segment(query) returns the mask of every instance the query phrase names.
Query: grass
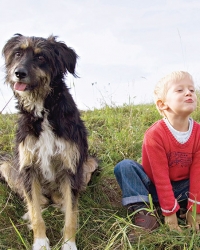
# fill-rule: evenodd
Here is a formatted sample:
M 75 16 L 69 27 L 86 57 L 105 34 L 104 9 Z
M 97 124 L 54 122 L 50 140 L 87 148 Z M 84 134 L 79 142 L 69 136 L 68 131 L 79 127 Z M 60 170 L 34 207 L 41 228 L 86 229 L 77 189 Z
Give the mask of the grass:
M 80 215 L 79 216 L 79 228 L 77 234 L 77 244 L 79 250 L 124 250 L 128 249 L 155 250 L 195 250 L 200 249 L 200 237 L 195 231 L 187 229 L 183 221 L 180 221 L 183 229 L 183 232 L 170 231 L 161 221 L 159 229 L 151 233 L 147 233 L 137 228 L 132 224 L 130 216 L 127 215 L 126 209 L 121 206 L 121 192 L 115 179 L 113 173 L 113 169 L 117 162 L 125 158 L 130 158 L 141 162 L 141 147 L 144 133 L 147 128 L 157 120 L 161 118 L 153 104 L 145 104 L 143 105 L 124 105 L 123 107 L 105 106 L 101 109 L 96 109 L 92 111 L 86 111 L 82 112 L 82 119 L 84 120 L 89 132 L 89 137 L 90 153 L 96 155 L 100 162 L 101 171 L 100 175 L 94 176 L 90 184 L 87 188 L 85 192 L 81 194 L 79 204 Z M 12 250 L 31 249 L 32 239 L 32 231 L 27 229 L 27 223 L 20 218 L 25 212 L 25 208 L 23 203 L 4 183 L 0 183 L 0 250 Z M 63 216 L 56 208 L 50 207 L 42 213 L 46 223 L 48 236 L 53 250 L 60 249 L 62 239 L 61 232 L 63 224 Z M 14 137 L 17 115 L 5 114 L 7 115 L 0 115 L 0 154 L 13 152 L 14 144 Z M 200 123 L 200 107 L 198 106 L 196 111 L 193 114 L 193 118 Z M 129 242 L 127 235 L 134 230 L 135 234 L 135 239 L 133 243 Z

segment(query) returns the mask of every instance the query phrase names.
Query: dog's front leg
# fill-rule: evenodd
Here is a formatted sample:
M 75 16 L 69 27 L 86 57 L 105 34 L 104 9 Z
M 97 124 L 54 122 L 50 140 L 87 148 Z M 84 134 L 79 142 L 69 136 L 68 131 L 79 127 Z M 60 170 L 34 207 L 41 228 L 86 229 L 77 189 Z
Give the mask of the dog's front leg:
M 72 193 L 70 181 L 64 183 L 62 183 L 61 190 L 61 191 L 63 198 L 63 208 L 65 215 L 65 219 L 63 233 L 64 243 L 62 249 L 63 250 L 77 250 L 76 244 L 75 241 L 75 236 L 77 228 L 77 221 L 78 211 L 77 206 L 78 200 L 76 197 L 72 197 Z M 72 202 L 73 199 L 73 204 Z
M 25 184 L 25 195 L 27 203 L 28 210 L 32 226 L 34 238 L 33 250 L 39 250 L 43 249 L 50 250 L 49 241 L 47 237 L 46 236 L 46 229 L 44 221 L 42 217 L 40 203 L 41 191 L 41 187 L 38 180 L 32 176 L 29 185 Z M 31 176 L 30 174 L 29 177 Z

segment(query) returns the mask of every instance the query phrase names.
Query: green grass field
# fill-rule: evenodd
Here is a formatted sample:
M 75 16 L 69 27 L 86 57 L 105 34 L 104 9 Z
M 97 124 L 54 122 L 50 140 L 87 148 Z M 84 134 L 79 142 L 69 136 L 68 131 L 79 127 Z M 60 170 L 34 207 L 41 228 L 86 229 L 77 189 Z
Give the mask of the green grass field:
M 121 192 L 116 181 L 113 173 L 113 169 L 116 163 L 125 158 L 130 158 L 141 162 L 141 147 L 144 133 L 147 128 L 157 120 L 161 118 L 153 104 L 145 104 L 143 105 L 125 105 L 122 107 L 112 107 L 106 106 L 99 110 L 87 111 L 82 112 L 82 119 L 84 120 L 89 132 L 89 147 L 90 153 L 97 156 L 99 160 L 101 169 L 100 174 L 94 176 L 91 182 L 84 193 L 81 194 L 79 202 L 79 228 L 77 232 L 77 245 L 79 250 L 124 250 L 128 249 L 159 250 L 195 250 L 200 249 L 200 239 L 199 234 L 192 230 L 186 228 L 184 221 L 180 221 L 182 232 L 171 231 L 160 221 L 161 227 L 152 233 L 143 232 L 132 224 L 131 219 L 127 214 L 127 210 L 121 206 Z M 11 250 L 31 249 L 32 239 L 32 231 L 27 229 L 28 223 L 20 218 L 26 211 L 23 203 L 4 183 L 0 183 L 0 250 Z M 60 249 L 62 238 L 63 215 L 55 208 L 49 207 L 43 214 L 47 228 L 47 234 L 53 250 Z M 8 153 L 11 154 L 14 148 L 14 137 L 16 126 L 17 115 L 9 114 L 4 115 L 0 114 L 0 154 Z M 199 106 L 192 116 L 196 121 L 200 122 L 200 108 Z M 134 230 L 135 232 L 135 238 L 134 242 L 129 242 L 127 235 Z

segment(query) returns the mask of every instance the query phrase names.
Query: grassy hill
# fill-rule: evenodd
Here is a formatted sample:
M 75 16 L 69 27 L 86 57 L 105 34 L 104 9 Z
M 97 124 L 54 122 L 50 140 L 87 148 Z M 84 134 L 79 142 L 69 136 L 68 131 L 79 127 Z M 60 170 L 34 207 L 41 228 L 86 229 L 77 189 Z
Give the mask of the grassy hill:
M 158 250 L 183 250 L 189 249 L 193 250 L 200 249 L 200 239 L 198 234 L 194 231 L 190 230 L 185 227 L 184 221 L 180 221 L 183 231 L 179 232 L 174 231 L 170 232 L 166 226 L 162 223 L 159 229 L 151 233 L 146 233 L 137 228 L 131 223 L 131 219 L 121 204 L 121 193 L 117 183 L 113 174 L 113 169 L 116 163 L 125 158 L 130 158 L 141 162 L 141 147 L 144 133 L 147 128 L 157 120 L 161 118 L 153 104 L 146 104 L 144 105 L 125 105 L 122 107 L 112 107 L 106 106 L 99 110 L 87 111 L 82 112 L 82 119 L 84 120 L 89 132 L 89 137 L 90 153 L 96 155 L 99 159 L 101 170 L 99 175 L 94 176 L 90 184 L 85 192 L 81 194 L 79 205 L 80 214 L 79 217 L 79 227 L 77 235 L 77 245 L 79 250 L 124 250 L 129 249 Z M 0 183 L 0 250 L 11 250 L 31 249 L 32 239 L 32 231 L 27 229 L 27 222 L 20 218 L 26 211 L 23 203 L 4 183 Z M 62 241 L 61 232 L 63 224 L 63 216 L 56 208 L 50 207 L 43 214 L 47 227 L 47 234 L 51 243 L 52 249 L 58 250 Z M 12 152 L 14 145 L 14 136 L 16 125 L 17 115 L 0 114 L 0 154 Z M 200 122 L 200 108 L 199 106 L 192 116 L 196 121 Z M 127 234 L 134 230 L 136 236 L 134 242 L 130 243 Z

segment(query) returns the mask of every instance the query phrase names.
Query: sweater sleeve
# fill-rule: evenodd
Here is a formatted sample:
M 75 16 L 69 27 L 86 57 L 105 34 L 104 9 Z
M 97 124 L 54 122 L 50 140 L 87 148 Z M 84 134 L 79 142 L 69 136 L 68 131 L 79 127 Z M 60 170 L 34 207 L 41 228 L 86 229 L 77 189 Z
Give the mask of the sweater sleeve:
M 198 139 L 197 141 L 198 145 L 195 148 L 198 150 L 194 153 L 193 157 L 193 161 L 192 164 L 190 168 L 190 178 L 189 176 L 190 182 L 189 194 L 188 203 L 188 208 L 189 210 L 193 210 L 195 205 L 197 213 L 200 213 L 200 144 Z M 200 127 L 199 128 L 200 130 Z
M 159 201 L 163 215 L 166 216 L 173 214 L 179 210 L 179 205 L 174 195 L 170 179 L 168 161 L 166 151 L 166 135 L 161 130 L 157 129 L 152 129 L 146 132 L 143 143 L 142 152 L 142 164 L 146 173 L 154 184 L 155 185 Z

